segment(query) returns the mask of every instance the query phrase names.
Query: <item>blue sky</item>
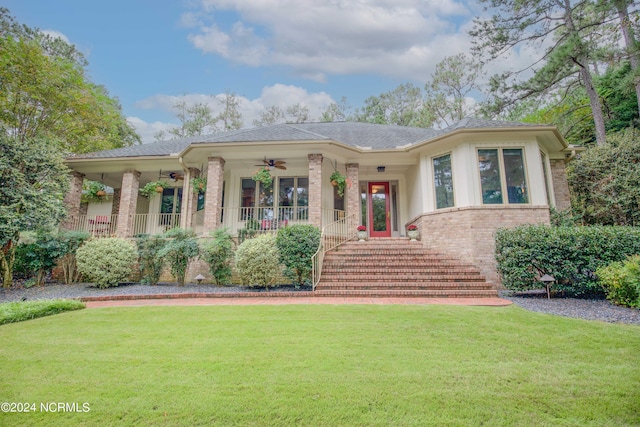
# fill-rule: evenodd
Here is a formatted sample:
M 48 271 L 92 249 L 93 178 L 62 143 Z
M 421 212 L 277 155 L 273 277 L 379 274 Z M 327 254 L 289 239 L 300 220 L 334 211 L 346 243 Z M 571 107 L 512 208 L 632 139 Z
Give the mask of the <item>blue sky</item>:
M 178 123 L 171 108 L 180 99 L 190 102 L 215 102 L 209 95 L 219 95 L 229 90 L 241 97 L 241 110 L 247 127 L 269 105 L 288 106 L 299 102 L 309 107 L 312 117 L 318 117 L 323 109 L 344 96 L 352 108 L 360 107 L 367 97 L 391 90 L 402 83 L 410 82 L 422 86 L 430 77 L 435 65 L 446 56 L 469 51 L 470 43 L 467 31 L 480 8 L 474 1 L 437 0 L 233 0 L 4 0 L 4 5 L 19 22 L 61 35 L 85 54 L 89 62 L 89 76 L 95 82 L 103 85 L 121 101 L 124 113 L 146 142 L 153 142 L 153 133 Z

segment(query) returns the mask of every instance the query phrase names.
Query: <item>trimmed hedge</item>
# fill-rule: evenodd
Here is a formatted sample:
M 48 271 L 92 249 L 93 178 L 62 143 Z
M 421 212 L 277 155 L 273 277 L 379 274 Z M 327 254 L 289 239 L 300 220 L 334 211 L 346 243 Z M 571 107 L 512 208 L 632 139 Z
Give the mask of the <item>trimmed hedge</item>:
M 606 267 L 600 268 L 595 273 L 607 294 L 607 298 L 616 304 L 629 307 L 636 307 L 640 308 L 640 255 L 629 257 L 625 262 L 613 262 Z
M 558 283 L 552 288 L 571 296 L 601 295 L 603 291 L 596 278 L 595 271 L 613 262 L 625 260 L 629 256 L 640 253 L 640 227 L 599 226 L 579 227 L 554 227 L 535 225 L 528 225 L 509 229 L 499 229 L 496 233 L 496 257 L 498 273 L 502 276 L 502 283 L 508 289 L 517 291 L 535 289 L 543 287 L 537 278 L 546 273 L 555 277 Z
M 127 278 L 132 272 L 134 264 L 137 258 L 137 252 L 133 244 L 127 240 L 119 238 L 105 238 L 99 239 L 91 240 L 77 250 L 76 255 L 78 270 L 82 275 L 85 280 L 95 283 L 98 288 L 106 288 L 116 286 Z
M 321 233 L 320 229 L 313 225 L 300 224 L 286 227 L 279 230 L 275 241 L 279 251 L 280 262 L 285 266 L 284 275 L 290 279 L 297 285 L 303 285 L 311 282 L 312 264 L 312 257 L 318 249 L 320 241 Z

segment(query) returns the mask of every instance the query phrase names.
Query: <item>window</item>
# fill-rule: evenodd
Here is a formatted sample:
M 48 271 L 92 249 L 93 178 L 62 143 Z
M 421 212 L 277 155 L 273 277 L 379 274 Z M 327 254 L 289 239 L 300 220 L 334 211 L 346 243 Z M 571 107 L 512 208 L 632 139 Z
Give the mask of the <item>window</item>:
M 246 220 L 251 218 L 262 219 L 298 220 L 308 218 L 308 189 L 309 185 L 307 177 L 282 177 L 274 179 L 271 185 L 267 186 L 257 182 L 250 178 L 242 178 L 241 183 L 241 211 L 240 220 Z M 252 212 L 257 210 L 257 216 Z M 277 206 L 277 212 L 273 210 Z
M 482 149 L 478 150 L 478 156 L 481 184 L 483 204 L 500 204 L 505 203 L 504 198 L 504 188 L 507 188 L 507 203 L 512 204 L 523 204 L 529 202 L 524 161 L 523 150 L 519 148 L 515 149 Z
M 182 188 L 166 188 L 163 190 L 160 208 L 160 224 L 168 228 L 173 228 L 178 226 L 180 221 L 179 221 L 181 209 L 182 193 Z
M 547 199 L 548 205 L 551 206 L 552 204 L 551 195 L 549 185 L 549 174 L 547 164 L 547 157 L 545 153 L 541 151 L 540 153 L 541 155 L 543 174 Z
M 452 174 L 451 155 L 447 154 L 433 159 L 433 167 L 436 202 L 436 208 L 438 209 L 452 207 L 454 206 L 454 198 Z

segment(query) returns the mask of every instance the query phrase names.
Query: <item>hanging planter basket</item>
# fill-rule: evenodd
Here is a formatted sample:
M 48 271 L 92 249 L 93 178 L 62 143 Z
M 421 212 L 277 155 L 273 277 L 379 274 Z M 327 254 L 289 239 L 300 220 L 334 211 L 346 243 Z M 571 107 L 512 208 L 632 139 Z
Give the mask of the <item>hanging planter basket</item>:
M 169 187 L 168 183 L 161 181 L 153 181 L 146 184 L 143 188 L 139 190 L 141 194 L 145 197 L 149 199 L 153 198 L 156 195 L 163 192 L 165 188 Z
M 340 197 L 344 197 L 344 191 L 346 187 L 347 182 L 346 177 L 336 170 L 329 178 L 332 185 L 337 188 L 337 192 Z
M 252 177 L 253 181 L 260 182 L 262 185 L 267 187 L 271 185 L 273 181 L 273 179 L 268 168 L 269 167 L 262 167 L 262 168 L 255 172 L 255 173 Z
M 195 194 L 203 194 L 206 192 L 207 180 L 206 178 L 198 177 L 199 178 L 194 178 L 191 180 L 192 190 Z

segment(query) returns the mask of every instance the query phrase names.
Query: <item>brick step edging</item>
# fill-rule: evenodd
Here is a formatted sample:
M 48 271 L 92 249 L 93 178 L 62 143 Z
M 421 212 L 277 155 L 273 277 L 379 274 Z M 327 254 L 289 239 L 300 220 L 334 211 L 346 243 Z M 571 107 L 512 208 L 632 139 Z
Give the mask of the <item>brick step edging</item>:
M 314 291 L 277 291 L 275 292 L 236 292 L 214 293 L 183 293 L 161 294 L 139 294 L 135 295 L 93 296 L 75 298 L 83 302 L 106 301 L 140 300 L 149 299 L 180 299 L 203 298 L 237 298 L 260 297 L 314 297 Z

